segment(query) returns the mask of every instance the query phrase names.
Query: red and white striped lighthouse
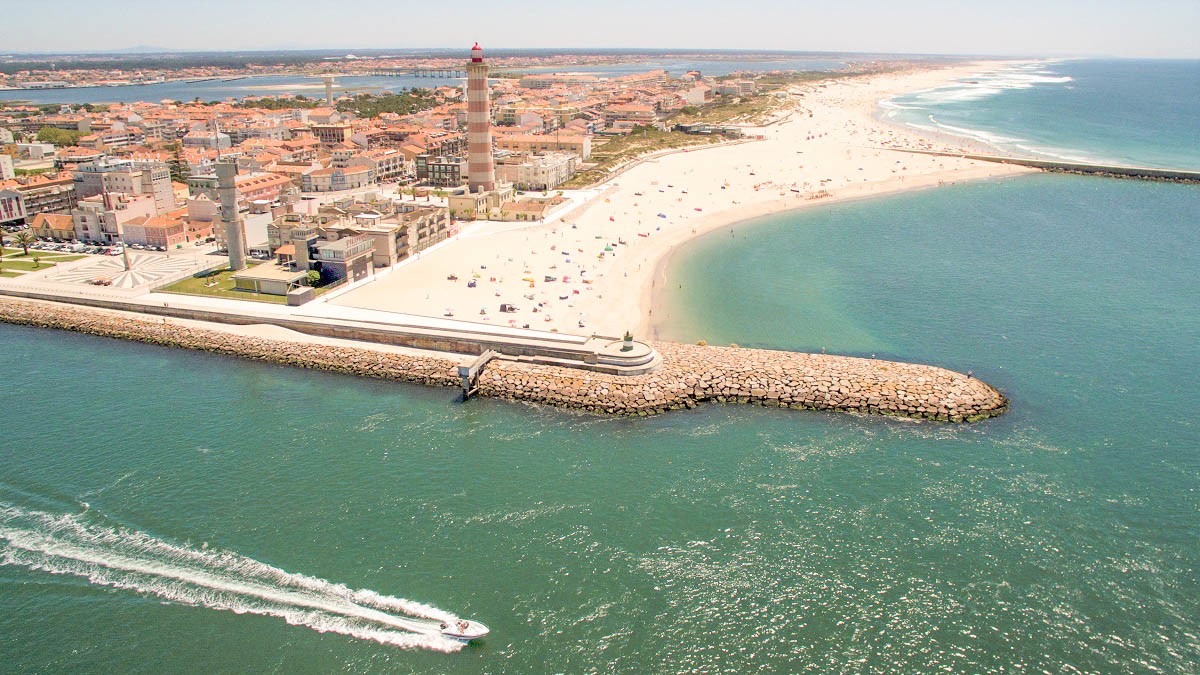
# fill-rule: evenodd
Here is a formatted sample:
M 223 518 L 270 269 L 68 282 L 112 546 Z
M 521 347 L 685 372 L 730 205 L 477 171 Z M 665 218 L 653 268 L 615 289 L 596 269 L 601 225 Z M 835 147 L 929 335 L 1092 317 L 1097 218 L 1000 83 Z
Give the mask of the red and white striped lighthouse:
M 467 66 L 467 102 L 468 110 L 467 119 L 468 141 L 468 186 L 472 192 L 495 190 L 495 177 L 490 126 L 490 94 L 488 86 L 488 67 L 483 58 L 482 50 L 476 42 L 471 51 L 471 59 Z

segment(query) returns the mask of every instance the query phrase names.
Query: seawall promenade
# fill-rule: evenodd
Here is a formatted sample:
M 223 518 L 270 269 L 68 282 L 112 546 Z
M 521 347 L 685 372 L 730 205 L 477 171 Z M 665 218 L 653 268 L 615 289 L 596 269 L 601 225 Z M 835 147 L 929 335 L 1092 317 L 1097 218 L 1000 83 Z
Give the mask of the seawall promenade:
M 669 343 L 654 343 L 664 362 L 655 372 L 639 375 L 617 375 L 501 358 L 490 361 L 479 377 L 477 395 L 618 415 L 651 415 L 674 409 L 691 408 L 704 401 L 743 403 L 780 407 L 858 412 L 957 422 L 979 420 L 1003 413 L 1008 400 L 992 387 L 976 379 L 938 367 L 850 357 L 728 347 L 707 347 Z M 71 305 L 0 298 L 0 321 L 150 343 L 352 375 L 449 387 L 460 386 L 457 369 L 461 361 L 453 355 L 393 353 L 364 348 L 265 338 Z

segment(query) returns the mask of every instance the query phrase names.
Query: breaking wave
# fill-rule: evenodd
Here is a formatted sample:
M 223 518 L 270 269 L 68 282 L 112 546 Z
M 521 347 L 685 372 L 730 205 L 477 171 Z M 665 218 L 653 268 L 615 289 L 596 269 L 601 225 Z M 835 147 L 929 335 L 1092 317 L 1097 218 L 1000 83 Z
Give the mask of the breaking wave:
M 950 85 L 922 91 L 904 97 L 912 107 L 923 108 L 951 103 L 969 102 L 983 99 L 1011 90 L 1029 89 L 1039 85 L 1065 84 L 1075 81 L 1071 77 L 1027 66 L 999 70 L 980 74 L 969 80 L 961 80 Z
M 14 565 L 50 573 L 82 577 L 97 585 L 139 592 L 182 604 L 282 618 L 290 624 L 408 649 L 425 649 L 450 653 L 463 648 L 463 643 L 440 636 L 438 622 L 454 622 L 458 617 L 430 605 L 290 572 L 232 552 L 177 545 L 135 530 L 92 525 L 75 515 L 26 510 L 0 503 L 0 565 Z

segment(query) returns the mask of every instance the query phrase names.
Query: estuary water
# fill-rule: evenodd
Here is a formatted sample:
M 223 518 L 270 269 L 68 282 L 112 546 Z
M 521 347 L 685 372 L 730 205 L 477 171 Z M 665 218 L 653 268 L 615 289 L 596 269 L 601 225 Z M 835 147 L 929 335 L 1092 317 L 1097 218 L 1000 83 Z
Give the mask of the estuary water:
M 26 101 L 39 104 L 54 103 L 77 104 L 177 100 L 188 102 L 196 98 L 205 102 L 247 97 L 302 94 L 311 98 L 324 97 L 324 83 L 317 77 L 271 75 L 247 77 L 224 77 L 195 81 L 182 81 L 130 86 L 0 90 L 0 101 Z M 614 77 L 660 69 L 667 70 L 674 78 L 692 70 L 698 70 L 707 76 L 718 76 L 736 72 L 786 70 L 815 71 L 832 71 L 844 69 L 851 61 L 880 57 L 876 55 L 848 55 L 830 54 L 771 58 L 740 57 L 736 58 L 670 57 L 627 63 L 524 68 L 520 72 L 538 73 L 553 72 L 581 72 L 603 77 Z M 463 87 L 466 78 L 364 75 L 337 78 L 335 87 L 372 92 L 397 92 L 414 88 L 431 88 L 441 86 Z
M 675 258 L 669 273 L 672 289 L 655 312 L 674 339 L 884 356 L 968 370 L 1005 390 L 1014 403 L 1008 415 L 976 425 L 950 425 L 720 405 L 643 420 L 607 419 L 481 399 L 458 405 L 448 390 L 370 381 L 72 334 L 0 325 L 5 377 L 0 403 L 0 664 L 12 671 L 559 672 L 830 672 L 1195 671 L 1200 651 L 1200 441 L 1194 397 L 1200 336 L 1200 204 L 1195 187 L 1037 174 L 814 209 L 704 236 Z M 456 615 L 484 621 L 493 635 L 464 649 L 430 634 L 429 627 Z

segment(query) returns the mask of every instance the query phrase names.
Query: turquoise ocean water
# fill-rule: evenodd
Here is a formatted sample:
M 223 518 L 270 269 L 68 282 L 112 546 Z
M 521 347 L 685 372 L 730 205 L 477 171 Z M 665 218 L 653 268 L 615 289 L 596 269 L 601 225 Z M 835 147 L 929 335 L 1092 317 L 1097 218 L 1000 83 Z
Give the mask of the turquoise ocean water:
M 5 671 L 749 672 L 956 671 L 1196 672 L 1200 650 L 1200 434 L 1194 399 L 1200 335 L 1200 203 L 1195 187 L 1046 175 L 938 189 L 778 216 L 699 239 L 673 261 L 662 330 L 677 339 L 887 356 L 974 371 L 1013 398 L 1011 413 L 986 423 L 959 426 L 719 405 L 647 420 L 602 419 L 533 406 L 482 400 L 456 405 L 451 391 L 369 381 L 50 331 L 0 325 L 5 381 L 0 397 L 0 666 Z M 464 649 L 377 620 L 376 612 L 475 617 L 494 629 L 489 639 Z M 979 99 L 977 106 L 1018 106 L 1034 86 Z M 996 124 L 983 130 L 1016 136 L 1022 129 Z

